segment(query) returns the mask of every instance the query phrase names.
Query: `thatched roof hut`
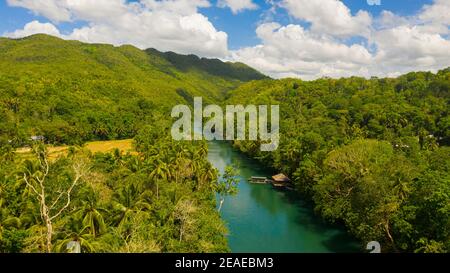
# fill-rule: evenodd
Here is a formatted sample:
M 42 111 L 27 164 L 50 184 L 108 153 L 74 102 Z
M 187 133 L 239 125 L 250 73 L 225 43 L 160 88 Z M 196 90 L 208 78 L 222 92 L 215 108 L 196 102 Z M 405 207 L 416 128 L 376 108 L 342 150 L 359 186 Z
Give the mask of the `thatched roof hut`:
M 289 183 L 290 181 L 290 180 L 285 174 L 281 173 L 282 174 L 279 174 L 272 176 L 272 178 L 274 182 L 283 183 Z

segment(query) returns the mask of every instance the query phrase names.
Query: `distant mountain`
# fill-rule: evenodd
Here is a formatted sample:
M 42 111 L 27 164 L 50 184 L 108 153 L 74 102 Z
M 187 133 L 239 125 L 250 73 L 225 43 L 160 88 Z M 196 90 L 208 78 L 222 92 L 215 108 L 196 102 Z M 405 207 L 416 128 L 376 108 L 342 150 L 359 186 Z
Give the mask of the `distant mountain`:
M 20 133 L 25 138 L 31 134 L 54 135 L 54 142 L 69 142 L 82 140 L 130 137 L 150 113 L 155 109 L 170 117 L 171 107 L 177 104 L 190 102 L 194 96 L 202 96 L 206 102 L 217 102 L 229 91 L 248 81 L 268 78 L 246 65 L 202 58 L 192 55 L 185 56 L 170 52 L 164 53 L 151 49 L 144 51 L 129 45 L 117 47 L 105 44 L 89 44 L 76 41 L 69 41 L 46 35 L 40 34 L 20 39 L 0 38 L 0 136 L 16 136 Z
M 191 70 L 202 71 L 209 74 L 229 79 L 236 79 L 242 81 L 248 81 L 255 80 L 265 79 L 269 78 L 256 70 L 242 63 L 223 62 L 218 59 L 214 59 L 200 58 L 195 55 L 182 55 L 172 52 L 167 52 L 163 53 L 155 49 L 148 49 L 145 51 L 152 55 L 152 54 L 157 55 L 165 59 L 178 69 L 185 72 Z

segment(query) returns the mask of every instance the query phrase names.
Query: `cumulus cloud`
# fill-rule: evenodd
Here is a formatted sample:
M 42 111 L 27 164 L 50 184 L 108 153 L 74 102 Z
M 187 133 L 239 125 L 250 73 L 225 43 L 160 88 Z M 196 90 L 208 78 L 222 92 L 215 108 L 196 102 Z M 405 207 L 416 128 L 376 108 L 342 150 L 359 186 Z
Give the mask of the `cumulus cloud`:
M 438 33 L 429 33 L 421 30 L 417 27 L 412 27 L 403 25 L 394 28 L 377 31 L 372 38 L 377 47 L 377 51 L 374 64 L 377 70 L 390 73 L 399 72 L 406 72 L 417 69 L 424 70 L 435 70 L 439 68 L 443 68 L 450 65 L 450 41 L 446 39 Z
M 34 34 L 38 34 L 38 33 L 51 35 L 61 37 L 61 35 L 59 31 L 53 24 L 49 23 L 41 23 L 37 21 L 33 21 L 31 22 L 26 24 L 23 29 L 14 31 L 14 32 L 5 33 L 4 36 L 12 38 L 19 38 L 32 35 Z
M 71 17 L 70 11 L 65 8 L 64 5 L 66 1 L 42 0 L 7 0 L 7 3 L 11 6 L 20 7 L 28 9 L 36 15 L 40 15 L 50 19 L 55 22 L 69 21 Z
M 433 33 L 446 34 L 450 33 L 449 27 L 450 23 L 450 1 L 446 0 L 435 0 L 434 4 L 430 5 L 425 5 L 422 11 L 418 17 L 423 24 L 422 28 L 426 31 Z
M 367 73 L 365 66 L 369 65 L 372 61 L 372 56 L 365 47 L 357 44 L 348 46 L 325 36 L 317 36 L 298 25 L 290 25 L 284 26 L 274 23 L 267 23 L 259 26 L 256 31 L 263 44 L 253 47 L 248 47 L 232 52 L 232 59 L 245 62 L 275 77 L 300 77 L 306 79 L 313 79 L 322 76 L 337 76 L 344 75 L 348 76 L 356 73 L 363 76 Z
M 450 41 L 448 36 L 450 21 L 450 2 L 446 0 L 437 0 L 431 5 L 426 5 L 416 14 L 408 16 L 401 16 L 388 11 L 383 11 L 378 18 L 373 18 L 364 11 L 359 11 L 354 17 L 350 11 L 341 1 L 329 0 L 308 1 L 304 0 L 283 0 L 280 6 L 287 9 L 290 14 L 312 24 L 307 28 L 293 24 L 282 26 L 276 23 L 265 23 L 259 26 L 256 32 L 261 44 L 251 47 L 246 47 L 232 52 L 230 59 L 247 63 L 276 78 L 291 76 L 306 79 L 313 79 L 325 76 L 332 77 L 342 77 L 354 75 L 363 76 L 393 76 L 412 71 L 421 70 L 434 71 L 450 66 Z M 351 43 L 345 38 L 351 38 L 357 36 L 364 37 L 361 43 Z
M 219 6 L 217 7 L 225 8 L 227 7 L 231 9 L 231 11 L 235 14 L 248 9 L 249 10 L 253 10 L 258 8 L 258 4 L 257 6 L 252 0 L 219 0 L 217 4 Z
M 228 51 L 227 43 L 228 37 L 226 33 L 216 29 L 208 18 L 198 12 L 198 8 L 210 6 L 209 0 L 142 0 L 138 2 L 128 2 L 124 0 L 98 0 L 94 1 L 84 0 L 8 0 L 9 5 L 24 7 L 35 13 L 46 17 L 53 22 L 72 21 L 84 21 L 88 22 L 86 26 L 74 29 L 71 33 L 66 35 L 65 38 L 78 40 L 86 42 L 95 42 L 108 43 L 116 45 L 131 44 L 143 49 L 152 47 L 163 50 L 175 51 L 181 53 L 192 53 L 204 56 L 224 57 Z M 24 29 L 15 31 L 17 33 L 26 33 Z
M 383 10 L 380 15 L 375 21 L 375 28 L 379 30 L 380 29 L 386 29 L 395 27 L 403 25 L 407 25 L 410 24 L 411 19 L 396 15 L 396 14 L 392 13 L 394 12 Z
M 434 71 L 438 69 L 450 66 L 450 41 L 448 36 L 449 32 L 450 18 L 450 2 L 446 0 L 436 0 L 430 5 L 426 5 L 416 14 L 408 16 L 400 16 L 388 11 L 384 11 L 378 20 L 378 23 L 369 40 L 378 49 L 374 58 L 375 62 L 373 70 L 378 71 L 379 74 L 399 74 L 415 70 L 429 70 Z
M 281 4 L 291 15 L 298 19 L 312 23 L 311 30 L 318 33 L 326 33 L 332 35 L 339 36 L 368 35 L 372 19 L 369 13 L 365 11 L 360 11 L 354 16 L 352 15 L 350 10 L 344 3 L 339 0 L 284 0 Z

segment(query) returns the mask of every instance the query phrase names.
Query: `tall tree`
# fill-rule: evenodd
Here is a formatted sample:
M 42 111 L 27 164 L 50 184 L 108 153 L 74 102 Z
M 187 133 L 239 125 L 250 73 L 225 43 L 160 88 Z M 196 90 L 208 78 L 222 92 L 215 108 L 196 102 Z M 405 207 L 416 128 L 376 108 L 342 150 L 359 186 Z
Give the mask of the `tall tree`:
M 82 180 L 89 170 L 89 164 L 87 159 L 81 157 L 74 160 L 72 164 L 72 174 L 68 183 L 60 183 L 61 181 L 50 179 L 50 173 L 52 169 L 52 164 L 49 160 L 48 152 L 46 148 L 43 144 L 39 144 L 33 147 L 33 151 L 36 158 L 35 162 L 28 160 L 25 163 L 25 169 L 23 172 L 23 179 L 28 187 L 31 191 L 39 204 L 40 212 L 41 217 L 46 228 L 46 252 L 52 253 L 52 239 L 54 231 L 53 229 L 54 221 L 59 218 L 70 205 L 72 201 L 72 193 L 74 189 Z
M 238 182 L 239 184 L 238 172 L 236 168 L 232 166 L 227 166 L 223 174 L 220 179 L 218 179 L 215 185 L 215 190 L 218 194 L 220 198 L 218 210 L 220 212 L 222 208 L 226 196 L 234 195 L 238 193 Z

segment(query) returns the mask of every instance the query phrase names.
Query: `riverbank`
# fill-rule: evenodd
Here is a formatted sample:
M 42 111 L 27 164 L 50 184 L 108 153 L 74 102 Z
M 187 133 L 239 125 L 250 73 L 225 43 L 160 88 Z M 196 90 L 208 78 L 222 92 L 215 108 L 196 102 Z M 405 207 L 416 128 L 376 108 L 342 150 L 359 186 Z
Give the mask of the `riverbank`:
M 236 162 L 239 169 L 240 175 L 239 193 L 236 197 L 226 197 L 220 217 L 228 224 L 229 233 L 227 237 L 229 246 L 232 252 L 240 253 L 247 252 L 266 253 L 270 252 L 283 253 L 317 253 L 340 252 L 360 252 L 360 245 L 355 239 L 348 235 L 344 229 L 327 223 L 314 213 L 312 205 L 305 201 L 294 191 L 276 189 L 270 184 L 251 184 L 246 180 L 252 176 L 260 176 L 271 177 L 275 171 L 265 167 L 255 160 L 236 150 L 228 142 L 209 142 L 208 161 L 222 173 L 226 166 Z M 118 149 L 123 152 L 133 152 L 132 139 L 126 140 L 88 142 L 83 146 L 93 153 L 100 152 L 106 153 Z M 55 158 L 68 152 L 69 146 L 49 147 L 50 158 Z M 25 156 L 30 154 L 30 148 L 18 149 L 17 153 Z
M 241 153 L 225 142 L 209 142 L 209 150 L 208 159 L 219 171 L 223 172 L 225 167 L 233 163 L 237 164 L 240 174 L 239 193 L 233 197 L 227 197 L 223 206 L 221 213 L 222 218 L 227 222 L 229 231 L 228 239 L 231 250 L 236 253 L 249 252 L 266 253 L 270 252 L 283 253 L 287 252 L 295 253 L 361 252 L 360 244 L 342 228 L 325 222 L 322 218 L 314 214 L 312 206 L 301 199 L 295 191 L 278 190 L 267 184 L 251 184 L 246 180 L 252 176 L 273 176 L 273 171 L 263 166 L 258 162 Z

